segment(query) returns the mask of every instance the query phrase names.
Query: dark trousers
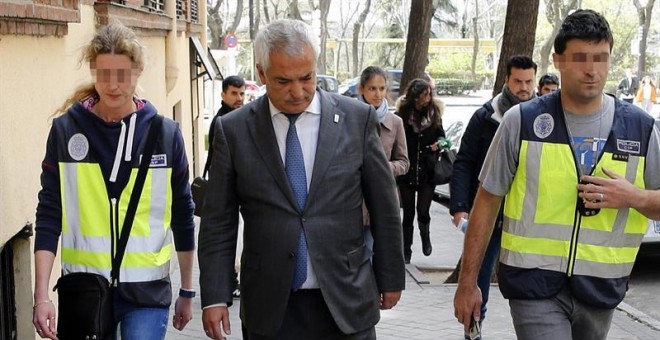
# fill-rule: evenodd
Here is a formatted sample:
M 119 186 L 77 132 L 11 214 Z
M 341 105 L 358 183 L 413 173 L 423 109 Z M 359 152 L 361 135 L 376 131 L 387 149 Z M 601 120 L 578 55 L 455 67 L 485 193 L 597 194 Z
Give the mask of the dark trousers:
M 498 224 L 494 229 L 490 240 L 478 275 L 477 284 L 481 291 L 482 295 L 481 316 L 481 320 L 485 319 L 489 297 L 489 290 L 490 288 L 492 275 L 495 267 L 498 262 L 502 235 L 502 228 Z
M 418 224 L 426 224 L 430 223 L 430 208 L 435 189 L 435 185 L 425 184 L 421 184 L 417 186 L 403 185 L 399 186 L 401 201 L 401 205 L 403 209 L 403 219 L 402 224 L 403 230 L 404 254 L 409 258 L 412 252 L 411 247 L 413 243 L 413 224 L 415 217 L 415 213 L 417 213 Z
M 275 337 L 267 337 L 249 332 L 244 326 L 242 327 L 243 337 L 244 340 L 352 340 L 372 340 L 376 339 L 375 327 L 353 334 L 343 334 L 336 324 L 327 306 L 319 289 L 312 289 L 310 290 L 300 290 L 291 294 L 285 315 L 283 323 L 278 333 Z

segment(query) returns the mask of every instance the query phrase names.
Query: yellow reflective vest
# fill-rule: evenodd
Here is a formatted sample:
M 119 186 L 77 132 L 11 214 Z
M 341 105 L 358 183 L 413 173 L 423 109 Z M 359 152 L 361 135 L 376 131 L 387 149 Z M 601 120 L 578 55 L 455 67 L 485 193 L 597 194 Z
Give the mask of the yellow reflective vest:
M 59 156 L 59 172 L 61 187 L 62 217 L 62 273 L 87 272 L 101 274 L 110 280 L 111 262 L 121 230 L 139 166 L 140 156 L 133 158 L 128 182 L 117 198 L 110 197 L 101 168 L 86 136 L 68 114 L 55 120 L 54 128 L 58 130 Z M 172 236 L 170 229 L 172 198 L 171 180 L 172 170 L 171 160 L 173 152 L 170 141 L 176 128 L 176 124 L 163 124 L 163 129 L 149 167 L 119 274 L 119 281 L 123 283 L 137 283 L 168 279 L 170 266 L 169 262 L 173 251 Z M 141 155 L 146 137 L 137 146 L 136 155 Z
M 535 299 L 552 297 L 567 283 L 573 294 L 584 303 L 603 308 L 613 308 L 622 300 L 627 289 L 627 282 L 648 223 L 647 218 L 633 209 L 601 209 L 597 215 L 583 217 L 578 210 L 578 167 L 570 142 L 558 92 L 521 105 L 521 136 L 518 167 L 505 201 L 500 261 L 500 288 L 506 298 Z M 645 159 L 654 122 L 652 118 L 640 113 L 638 109 L 616 99 L 612 128 L 598 160 L 592 172 L 594 176 L 607 177 L 601 169 L 606 168 L 622 176 L 639 188 L 644 188 Z

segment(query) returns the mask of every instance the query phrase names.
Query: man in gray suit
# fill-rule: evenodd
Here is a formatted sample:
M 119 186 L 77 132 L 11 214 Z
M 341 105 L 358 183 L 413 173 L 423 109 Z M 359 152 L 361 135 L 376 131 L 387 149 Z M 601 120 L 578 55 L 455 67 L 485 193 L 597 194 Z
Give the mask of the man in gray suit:
M 328 93 L 316 88 L 316 65 L 318 53 L 318 41 L 310 27 L 300 21 L 278 20 L 261 29 L 255 40 L 255 56 L 259 77 L 267 87 L 267 95 L 216 120 L 214 153 L 199 237 L 200 280 L 204 330 L 210 338 L 219 339 L 230 332 L 228 307 L 232 301 L 232 278 L 238 226 L 239 208 L 244 221 L 244 245 L 241 262 L 241 318 L 244 339 L 376 339 L 374 327 L 380 316 L 379 309 L 391 309 L 398 301 L 405 284 L 400 213 L 397 200 L 395 183 L 378 136 L 378 118 L 373 108 L 350 98 Z M 373 254 L 364 244 L 361 207 L 364 200 L 369 211 L 374 242 Z

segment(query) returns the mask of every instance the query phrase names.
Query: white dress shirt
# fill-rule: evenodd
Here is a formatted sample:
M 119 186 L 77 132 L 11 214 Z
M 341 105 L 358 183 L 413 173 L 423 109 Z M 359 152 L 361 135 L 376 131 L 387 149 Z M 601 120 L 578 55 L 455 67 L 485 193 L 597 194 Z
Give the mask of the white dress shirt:
M 295 124 L 299 141 L 301 145 L 304 160 L 308 193 L 310 186 L 315 158 L 315 154 L 317 147 L 319 130 L 321 118 L 321 105 L 319 95 L 315 92 L 313 100 L 305 110 L 297 119 Z M 269 105 L 273 126 L 280 152 L 281 157 L 283 164 L 285 163 L 286 145 L 286 138 L 290 122 L 284 113 L 275 107 L 269 99 Z M 306 280 L 302 285 L 301 289 L 313 289 L 319 287 L 315 273 L 308 254 L 307 259 L 307 276 Z

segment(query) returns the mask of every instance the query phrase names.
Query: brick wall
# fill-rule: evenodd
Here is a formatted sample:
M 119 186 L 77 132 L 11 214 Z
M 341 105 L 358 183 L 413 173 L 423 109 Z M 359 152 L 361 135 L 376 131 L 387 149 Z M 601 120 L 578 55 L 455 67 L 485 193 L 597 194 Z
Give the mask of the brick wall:
M 0 34 L 9 34 L 43 36 L 62 36 L 68 34 L 68 28 L 67 23 L 72 22 L 80 22 L 79 0 L 33 0 L 20 3 L 0 1 Z
M 106 25 L 112 20 L 118 20 L 125 25 L 134 29 L 141 35 L 158 36 L 165 36 L 171 28 L 171 19 L 167 16 L 163 14 L 155 12 L 151 12 L 148 8 L 143 7 L 141 1 L 132 1 L 126 0 L 124 4 L 119 3 L 116 1 L 96 1 L 94 5 L 98 25 Z
M 104 25 L 115 19 L 119 20 L 124 24 L 135 29 L 143 35 L 160 36 L 165 36 L 171 25 L 170 19 L 163 14 L 164 0 L 151 0 L 149 7 L 145 7 L 144 0 L 34 0 L 19 3 L 9 0 L 0 0 L 0 34 L 44 36 L 65 36 L 68 32 L 68 22 L 80 22 L 80 4 L 94 5 L 98 25 Z M 198 0 L 179 0 L 184 10 L 180 19 L 179 30 L 198 34 L 203 31 L 203 27 L 195 22 L 195 18 L 191 18 L 191 7 L 196 9 Z

